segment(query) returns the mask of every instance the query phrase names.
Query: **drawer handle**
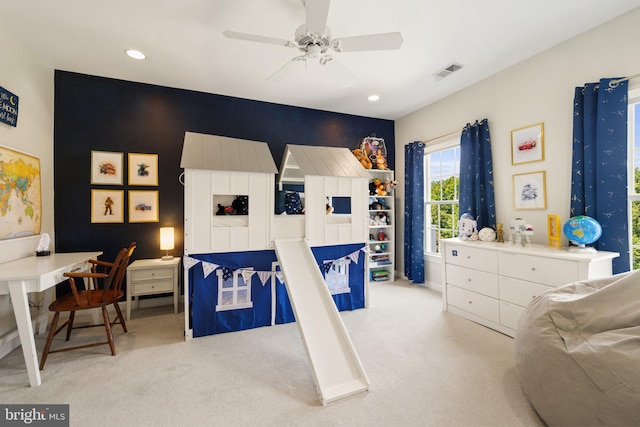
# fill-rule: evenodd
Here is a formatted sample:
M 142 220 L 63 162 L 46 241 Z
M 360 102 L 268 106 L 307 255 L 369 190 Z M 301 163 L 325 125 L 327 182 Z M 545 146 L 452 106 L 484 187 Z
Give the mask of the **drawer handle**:
M 532 266 L 531 271 L 535 271 L 536 269 L 537 268 L 533 267 Z
M 468 256 L 467 255 L 467 259 L 470 259 L 472 257 Z
M 468 278 L 468 282 L 471 282 L 471 278 Z
M 472 301 L 468 301 L 468 304 L 472 304 Z

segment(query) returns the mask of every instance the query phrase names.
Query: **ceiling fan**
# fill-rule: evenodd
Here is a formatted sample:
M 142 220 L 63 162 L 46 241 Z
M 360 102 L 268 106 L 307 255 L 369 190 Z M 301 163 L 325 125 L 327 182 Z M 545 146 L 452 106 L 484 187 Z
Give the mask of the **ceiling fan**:
M 293 41 L 227 30 L 222 33 L 227 38 L 271 44 L 298 49 L 303 54 L 292 59 L 270 76 L 267 80 L 281 79 L 287 75 L 301 62 L 308 63 L 314 61 L 318 61 L 320 65 L 338 79 L 343 86 L 348 87 L 355 83 L 355 78 L 349 70 L 336 60 L 332 53 L 362 51 L 385 50 L 392 50 L 399 49 L 403 42 L 401 32 L 391 32 L 339 38 L 332 38 L 331 31 L 326 25 L 329 8 L 330 0 L 305 0 L 305 7 L 306 22 L 295 30 L 295 37 Z

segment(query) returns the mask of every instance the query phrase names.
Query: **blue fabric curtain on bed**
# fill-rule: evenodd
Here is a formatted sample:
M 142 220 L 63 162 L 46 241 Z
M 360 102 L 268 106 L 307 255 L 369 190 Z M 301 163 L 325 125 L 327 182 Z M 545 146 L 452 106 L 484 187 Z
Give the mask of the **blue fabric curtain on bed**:
M 460 144 L 460 181 L 459 210 L 460 214 L 469 213 L 476 219 L 478 230 L 484 227 L 490 227 L 496 230 L 496 217 L 492 159 L 490 135 L 487 118 L 481 121 L 466 125 L 462 132 Z
M 413 142 L 405 146 L 405 191 L 404 198 L 405 202 L 404 221 L 404 275 L 413 283 L 424 283 L 424 144 L 420 142 Z
M 627 129 L 628 87 L 626 81 L 610 85 L 611 79 L 602 79 L 597 83 L 590 83 L 575 89 L 574 104 L 573 148 L 571 195 L 570 216 L 585 215 L 592 217 L 600 222 L 603 230 L 601 238 L 594 245 L 597 249 L 618 252 L 621 256 L 613 260 L 613 274 L 630 270 L 628 231 L 627 194 Z

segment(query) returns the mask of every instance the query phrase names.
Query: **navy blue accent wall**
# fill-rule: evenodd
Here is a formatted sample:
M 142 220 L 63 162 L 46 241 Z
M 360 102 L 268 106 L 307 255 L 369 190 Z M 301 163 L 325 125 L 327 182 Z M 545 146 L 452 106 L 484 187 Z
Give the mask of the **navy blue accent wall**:
M 236 138 L 267 142 L 277 165 L 281 162 L 286 144 L 341 146 L 354 149 L 363 137 L 373 134 L 385 139 L 389 154 L 388 165 L 394 167 L 394 121 L 309 109 L 99 77 L 61 71 L 55 71 L 54 155 L 55 223 L 55 247 L 58 252 L 100 250 L 105 252 L 104 259 L 113 259 L 118 250 L 133 241 L 139 242 L 133 259 L 155 258 L 164 254 L 159 249 L 159 226 L 176 226 L 176 247 L 172 254 L 181 255 L 183 251 L 184 192 L 179 180 L 181 172 L 180 161 L 185 131 L 219 135 Z M 128 206 L 127 190 L 159 190 L 159 223 L 128 223 L 126 214 L 123 224 L 91 224 L 91 189 L 121 189 L 125 191 L 125 206 Z M 127 171 L 127 153 L 158 153 L 159 182 L 157 187 L 128 186 L 126 173 L 123 186 L 103 186 L 90 184 L 91 150 L 124 153 L 124 171 Z

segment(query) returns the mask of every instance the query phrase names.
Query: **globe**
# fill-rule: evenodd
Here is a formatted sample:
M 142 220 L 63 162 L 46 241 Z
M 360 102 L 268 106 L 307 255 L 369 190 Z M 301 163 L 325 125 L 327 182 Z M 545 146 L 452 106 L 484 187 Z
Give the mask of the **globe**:
M 600 223 L 596 220 L 588 216 L 581 215 L 570 218 L 563 226 L 563 232 L 569 241 L 583 248 L 587 245 L 592 244 L 600 238 L 602 233 L 602 228 Z

